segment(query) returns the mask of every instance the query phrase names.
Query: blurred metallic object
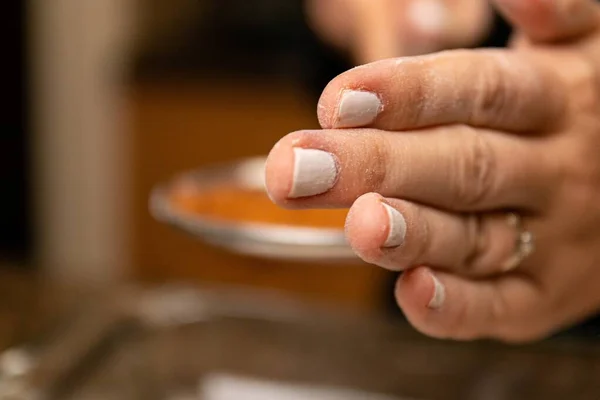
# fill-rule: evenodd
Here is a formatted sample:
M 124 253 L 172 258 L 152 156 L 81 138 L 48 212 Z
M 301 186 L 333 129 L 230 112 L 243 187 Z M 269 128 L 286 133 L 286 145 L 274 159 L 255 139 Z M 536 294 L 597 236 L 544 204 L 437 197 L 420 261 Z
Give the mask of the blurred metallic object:
M 288 227 L 263 224 L 220 222 L 197 216 L 191 216 L 173 207 L 169 201 L 170 189 L 183 183 L 205 188 L 218 184 L 227 183 L 250 189 L 264 189 L 264 168 L 265 158 L 259 157 L 184 173 L 172 182 L 157 187 L 150 196 L 150 209 L 153 216 L 159 221 L 170 224 L 208 243 L 228 250 L 235 253 L 271 259 L 299 261 L 359 261 L 346 241 L 343 230 L 300 227 Z
M 416 400 L 403 397 L 389 396 L 340 388 L 302 384 L 292 384 L 273 381 L 253 379 L 245 377 L 222 375 L 209 375 L 202 380 L 199 391 L 201 394 L 198 398 L 209 400 L 244 399 L 281 400 L 306 400 L 311 399 L 328 400 Z

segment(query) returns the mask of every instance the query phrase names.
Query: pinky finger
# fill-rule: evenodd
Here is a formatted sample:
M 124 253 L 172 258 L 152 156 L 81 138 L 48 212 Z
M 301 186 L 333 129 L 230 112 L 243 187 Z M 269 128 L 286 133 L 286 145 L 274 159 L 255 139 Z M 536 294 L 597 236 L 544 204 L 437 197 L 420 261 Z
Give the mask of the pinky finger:
M 440 271 L 433 271 L 427 267 L 418 267 L 404 273 L 398 281 L 395 294 L 398 303 L 409 321 L 416 329 L 429 336 L 445 339 L 462 340 L 485 339 L 496 339 L 508 342 L 526 342 L 539 339 L 550 333 L 547 326 L 535 317 L 542 300 L 539 288 L 532 281 L 517 274 L 508 274 L 494 279 L 477 281 Z

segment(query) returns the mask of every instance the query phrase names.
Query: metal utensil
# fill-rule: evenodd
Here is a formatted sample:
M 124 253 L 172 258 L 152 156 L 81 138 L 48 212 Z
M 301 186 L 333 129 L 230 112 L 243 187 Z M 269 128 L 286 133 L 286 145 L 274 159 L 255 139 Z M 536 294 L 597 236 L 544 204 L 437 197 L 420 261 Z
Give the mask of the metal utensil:
M 264 189 L 264 173 L 265 157 L 258 157 L 187 172 L 176 177 L 170 182 L 156 187 L 150 197 L 150 210 L 155 219 L 174 226 L 212 245 L 224 248 L 235 253 L 271 259 L 299 261 L 359 261 L 346 241 L 343 229 L 332 229 L 288 226 L 268 224 L 217 221 L 198 215 L 192 215 L 176 208 L 169 202 L 169 194 L 173 189 L 182 185 L 194 185 L 205 190 L 217 184 L 231 184 L 250 189 Z

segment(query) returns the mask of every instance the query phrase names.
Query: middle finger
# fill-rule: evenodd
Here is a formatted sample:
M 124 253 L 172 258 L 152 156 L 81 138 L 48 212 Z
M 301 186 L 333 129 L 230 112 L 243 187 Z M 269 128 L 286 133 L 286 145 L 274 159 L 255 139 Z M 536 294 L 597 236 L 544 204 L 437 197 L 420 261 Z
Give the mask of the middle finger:
M 458 125 L 402 134 L 372 130 L 332 130 L 295 132 L 283 138 L 272 150 L 267 160 L 266 171 L 266 185 L 271 198 L 279 205 L 290 208 L 347 208 L 364 193 L 374 192 L 386 197 L 398 198 L 449 210 L 473 212 L 502 208 L 520 208 L 540 212 L 554 187 L 548 183 L 555 172 L 543 146 L 536 143 L 546 138 L 524 138 Z

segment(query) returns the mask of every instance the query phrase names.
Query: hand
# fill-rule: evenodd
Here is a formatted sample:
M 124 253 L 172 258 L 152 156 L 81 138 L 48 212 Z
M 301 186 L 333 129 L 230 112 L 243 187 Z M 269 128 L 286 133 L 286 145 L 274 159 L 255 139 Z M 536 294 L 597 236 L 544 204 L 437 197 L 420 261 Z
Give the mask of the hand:
M 423 54 L 445 49 L 471 46 L 477 44 L 487 32 L 491 24 L 491 8 L 486 0 L 308 0 L 306 4 L 307 15 L 315 31 L 326 41 L 334 46 L 351 53 L 359 64 L 370 62 L 393 57 Z
M 324 91 L 317 110 L 323 130 L 295 132 L 281 139 L 268 157 L 266 174 L 268 191 L 276 203 L 291 208 L 351 207 L 345 231 L 352 247 L 363 260 L 389 269 L 405 271 L 397 283 L 396 299 L 411 323 L 419 330 L 434 337 L 460 339 L 495 338 L 506 341 L 537 340 L 600 310 L 600 7 L 590 0 L 496 0 L 498 5 L 519 32 L 511 49 L 497 50 L 449 51 L 427 56 L 385 60 L 351 70 L 334 79 Z M 515 253 L 518 230 L 507 221 L 507 209 L 522 214 L 525 228 L 535 235 L 535 251 L 518 265 L 507 263 Z

